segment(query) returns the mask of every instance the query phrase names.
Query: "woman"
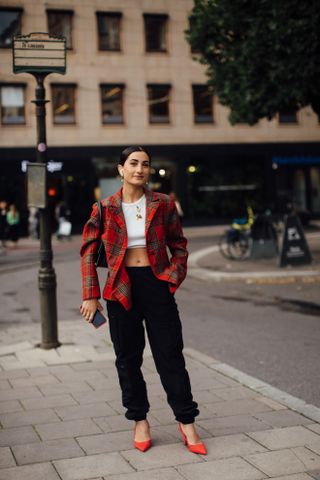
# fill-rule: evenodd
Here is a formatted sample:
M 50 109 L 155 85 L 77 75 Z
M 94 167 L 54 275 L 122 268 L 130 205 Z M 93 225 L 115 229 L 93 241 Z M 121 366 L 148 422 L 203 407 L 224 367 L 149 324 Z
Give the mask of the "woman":
M 193 400 L 188 373 L 185 368 L 181 324 L 177 307 L 173 294 L 186 276 L 187 260 L 186 240 L 183 236 L 179 217 L 173 200 L 166 195 L 153 192 L 146 188 L 151 168 L 151 157 L 143 147 L 128 147 L 121 154 L 118 170 L 124 186 L 115 194 L 103 200 L 103 210 L 104 232 L 101 237 L 105 246 L 109 272 L 102 296 L 107 302 L 110 333 L 116 356 L 116 363 L 122 394 L 123 406 L 127 409 L 125 417 L 135 421 L 134 446 L 143 452 L 151 447 L 150 427 L 146 417 L 149 407 L 146 387 L 141 370 L 145 340 L 144 320 L 153 357 L 170 405 L 177 421 L 185 444 L 191 452 L 205 454 L 206 450 L 195 429 L 194 418 L 199 414 L 198 405 Z M 81 251 L 82 262 L 83 300 L 80 310 L 86 320 L 91 323 L 96 309 L 101 310 L 99 284 L 94 262 L 99 234 L 99 212 L 95 203 L 91 216 L 84 229 Z M 167 246 L 172 254 L 168 259 Z
M 16 248 L 19 236 L 19 231 L 20 215 L 15 205 L 11 204 L 7 213 L 6 219 L 8 227 L 8 232 L 7 236 L 10 241 L 12 242 L 13 246 L 13 248 Z

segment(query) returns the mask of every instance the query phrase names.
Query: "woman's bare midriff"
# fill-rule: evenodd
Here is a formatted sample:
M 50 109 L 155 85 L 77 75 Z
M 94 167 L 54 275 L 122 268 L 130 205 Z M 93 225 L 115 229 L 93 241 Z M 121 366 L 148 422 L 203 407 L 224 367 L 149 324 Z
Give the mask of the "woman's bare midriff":
M 147 249 L 144 247 L 140 247 L 136 248 L 130 248 L 126 250 L 125 259 L 125 265 L 129 267 L 144 266 L 150 266 L 150 264 L 147 253 Z

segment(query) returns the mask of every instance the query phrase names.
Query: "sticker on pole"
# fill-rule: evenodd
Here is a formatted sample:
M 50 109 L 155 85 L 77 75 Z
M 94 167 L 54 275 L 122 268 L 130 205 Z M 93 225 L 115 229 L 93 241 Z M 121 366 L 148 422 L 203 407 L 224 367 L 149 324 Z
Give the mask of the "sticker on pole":
M 13 73 L 19 73 L 23 72 L 32 73 L 56 73 L 65 74 L 66 70 L 66 39 L 63 37 L 55 37 L 51 36 L 47 33 L 31 33 L 28 35 L 23 35 L 15 36 L 13 40 Z

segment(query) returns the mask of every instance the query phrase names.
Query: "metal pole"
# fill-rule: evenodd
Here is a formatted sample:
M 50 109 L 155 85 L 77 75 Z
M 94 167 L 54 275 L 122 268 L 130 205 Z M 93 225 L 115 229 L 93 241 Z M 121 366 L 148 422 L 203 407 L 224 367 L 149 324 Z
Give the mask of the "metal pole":
M 51 228 L 48 205 L 46 201 L 46 207 L 40 210 L 40 266 L 38 276 L 38 282 L 40 298 L 40 309 L 42 336 L 40 347 L 44 349 L 56 348 L 62 344 L 58 340 L 57 317 L 56 284 L 56 277 L 52 262 L 53 257 L 51 239 Z M 47 74 L 34 74 L 37 82 L 36 92 L 36 98 L 33 102 L 36 106 L 37 132 L 37 162 L 43 163 L 47 164 L 46 129 L 45 119 L 46 113 L 46 104 L 45 95 L 44 80 Z M 47 177 L 47 169 L 45 174 Z

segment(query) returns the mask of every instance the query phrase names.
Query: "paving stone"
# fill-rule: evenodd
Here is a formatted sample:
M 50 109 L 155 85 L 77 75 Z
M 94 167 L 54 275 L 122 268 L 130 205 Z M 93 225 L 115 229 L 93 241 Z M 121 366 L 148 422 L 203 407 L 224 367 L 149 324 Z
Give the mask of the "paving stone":
M 133 429 L 133 422 L 129 420 L 122 414 L 120 415 L 111 416 L 105 417 L 93 417 L 92 420 L 106 433 L 114 431 L 129 431 Z M 151 427 L 155 426 L 160 424 L 153 416 L 149 414 L 148 416 L 148 420 Z
M 10 390 L 12 387 L 8 381 L 9 380 L 3 379 L 1 380 L 0 381 L 0 391 L 6 390 Z
M 308 469 L 306 467 L 303 463 L 296 455 L 294 451 L 287 449 L 257 454 L 249 455 L 244 457 L 247 461 L 256 467 L 267 475 L 272 477 L 297 473 L 304 472 Z
M 0 468 L 5 468 L 9 467 L 16 466 L 16 463 L 11 451 L 9 447 L 0 447 Z
M 172 468 L 162 468 L 164 469 L 149 470 L 146 472 L 138 472 L 121 475 L 112 475 L 107 477 L 107 480 L 183 480 L 183 477 L 177 471 Z
M 6 446 L 22 444 L 30 442 L 40 442 L 39 437 L 35 431 L 31 426 L 26 426 L 22 427 L 18 427 L 5 429 L 0 429 L 0 446 Z
M 141 455 L 141 453 L 135 449 L 121 452 L 123 457 L 127 459 L 130 464 L 137 470 L 144 470 L 175 466 L 182 464 L 203 462 L 200 456 L 190 453 L 181 442 L 180 444 L 176 444 L 160 446 L 156 448 L 152 448 L 149 450 L 147 455 Z
M 255 413 L 254 417 L 263 421 L 271 426 L 276 427 L 285 427 L 303 425 L 307 425 L 313 422 L 304 416 L 292 411 L 292 410 L 285 409 L 285 410 L 274 411 L 270 412 Z
M 118 473 L 125 473 L 133 471 L 132 467 L 117 453 L 111 453 L 105 454 L 94 455 L 72 459 L 54 461 L 53 463 L 62 479 L 65 480 L 82 480 Z
M 270 407 L 258 402 L 254 399 L 237 399 L 239 400 L 226 401 L 218 403 L 214 403 L 206 404 L 205 405 L 212 413 L 214 415 L 218 417 L 223 417 L 231 415 L 249 414 L 253 414 L 257 412 L 270 411 Z
M 19 388 L 1 392 L 1 400 L 4 401 L 8 400 L 21 399 L 38 397 L 42 397 L 41 393 L 37 387 L 28 387 L 24 388 Z
M 85 418 L 89 418 L 93 416 L 103 416 L 114 415 L 115 411 L 105 402 L 99 403 L 93 403 L 84 405 L 68 406 L 55 408 L 55 411 L 59 417 L 63 420 L 71 420 Z
M 78 403 L 82 404 L 91 403 L 95 403 L 101 401 L 107 401 L 115 399 L 119 401 L 121 397 L 120 390 L 114 388 L 114 387 L 112 388 L 95 391 L 93 391 L 90 387 L 90 391 L 72 392 L 72 396 L 76 399 Z
M 320 437 L 318 441 L 311 444 L 306 444 L 305 446 L 317 454 L 320 455 Z
M 77 403 L 71 395 L 67 394 L 60 395 L 55 395 L 47 397 L 43 397 L 34 399 L 30 399 L 20 400 L 26 410 L 34 410 L 39 409 L 56 407 L 73 405 L 77 405 Z
M 0 379 L 9 379 L 18 378 L 29 377 L 29 375 L 26 369 L 15 369 L 17 370 L 4 371 L 6 370 L 1 371 L 0 374 Z
M 39 386 L 40 391 L 45 395 L 55 395 L 65 393 L 83 392 L 88 391 L 92 392 L 92 388 L 85 382 L 68 382 L 66 383 L 56 384 Z
M 0 348 L 0 356 L 2 356 L 10 354 L 14 354 L 17 352 L 30 349 L 34 347 L 33 346 L 29 341 L 25 341 L 23 342 L 7 345 L 1 345 Z
M 305 466 L 305 470 L 309 470 L 320 469 L 320 456 L 315 453 L 309 449 L 304 447 L 296 447 L 291 449 L 294 453 L 302 462 Z
M 36 385 L 56 384 L 60 382 L 59 381 L 55 376 L 51 375 L 43 375 L 36 377 L 37 376 L 30 377 L 32 376 L 25 378 L 11 379 L 10 382 L 14 388 L 25 387 Z
M 52 422 L 60 422 L 59 418 L 53 410 L 47 409 L 41 409 L 36 411 L 26 411 L 10 413 L 0 415 L 0 420 L 1 424 L 5 427 L 13 427 L 18 426 L 38 424 Z
M 230 458 L 226 459 L 213 461 L 192 465 L 178 466 L 177 469 L 183 476 L 186 480 L 193 480 L 197 479 L 206 480 L 253 480 L 265 478 L 265 475 L 244 460 L 239 458 Z
M 1 358 L 3 359 L 0 358 L 0 363 L 1 367 L 5 370 L 14 370 L 18 369 L 36 367 L 41 366 L 45 366 L 45 364 L 43 360 L 39 359 L 33 359 L 20 361 L 15 359 L 8 359 L 5 357 Z
M 194 393 L 194 399 L 202 405 L 205 403 L 207 403 L 220 402 L 222 398 L 218 395 L 218 391 L 220 394 L 220 391 L 225 389 L 221 389 L 217 390 L 201 390 Z
M 41 442 L 13 446 L 12 450 L 17 461 L 18 465 L 37 463 L 60 459 L 84 456 L 85 454 L 74 439 L 61 439 L 57 440 L 52 440 Z
M 56 378 L 58 378 L 61 382 L 72 381 L 84 381 L 93 380 L 100 381 L 104 381 L 107 379 L 106 378 L 101 372 L 97 370 L 93 370 L 75 371 L 74 370 L 70 368 L 70 370 L 66 371 L 61 371 L 61 372 L 57 369 L 54 374 Z
M 316 433 L 320 434 L 320 424 L 316 423 L 312 423 L 314 424 L 308 425 L 305 427 L 309 429 L 310 430 L 311 430 Z
M 0 470 L 0 480 L 60 480 L 58 475 L 53 466 L 49 463 L 38 463 L 38 464 L 8 468 Z
M 271 430 L 267 430 L 263 432 L 257 432 L 249 433 L 248 435 L 266 447 L 271 450 L 275 450 L 285 448 L 289 448 L 298 446 L 302 446 L 310 443 L 311 444 L 314 442 L 318 442 L 320 437 L 315 433 L 310 431 L 302 426 L 295 427 L 287 427 L 276 429 Z
M 16 400 L 10 400 L 12 401 L 8 401 L 0 402 L 0 414 L 5 413 L 20 411 L 22 410 L 22 407 L 20 403 Z
M 279 477 L 275 477 L 271 480 L 312 480 L 312 477 L 305 473 L 297 473 L 299 474 L 288 475 L 287 477 L 287 475 Z
M 308 472 L 310 476 L 308 476 L 308 479 L 316 480 L 320 480 L 320 470 L 316 470 L 318 471 L 312 471 Z
M 102 433 L 99 427 L 90 419 L 79 419 L 77 420 L 67 421 L 45 424 L 40 424 L 35 427 L 41 438 L 44 440 L 75 437 L 84 435 Z
M 230 435 L 214 438 L 206 439 L 206 445 L 208 452 L 207 456 L 203 459 L 210 460 L 208 461 L 223 458 L 242 456 L 247 455 L 251 453 L 258 453 L 267 451 L 264 447 L 253 441 L 247 436 L 243 434 L 237 434 L 235 435 Z
M 81 447 L 88 455 L 93 454 L 113 452 L 132 449 L 133 447 L 133 432 L 122 431 L 122 432 L 109 433 L 96 435 L 91 435 L 79 437 L 76 439 Z
M 254 391 L 242 386 L 236 386 L 238 387 L 221 388 L 214 391 L 217 398 L 223 399 L 228 401 L 241 399 L 244 398 L 253 398 L 258 396 L 257 392 Z
M 284 405 L 268 397 L 267 397 L 260 395 L 257 397 L 254 398 L 259 402 L 264 404 L 268 406 L 273 410 L 283 410 L 287 408 L 288 407 Z
M 31 377 L 32 376 L 39 377 L 39 376 L 51 374 L 57 377 L 57 374 L 65 374 L 69 373 L 70 375 L 75 372 L 74 371 L 71 366 L 67 365 L 57 365 L 59 366 L 54 366 L 36 367 L 28 369 L 27 370 Z
M 114 361 L 110 360 L 108 361 L 104 360 L 102 361 L 84 361 L 81 363 L 73 364 L 71 368 L 75 370 L 75 371 L 94 370 L 101 368 L 105 370 L 109 368 L 115 369 Z
M 219 417 L 196 422 L 200 425 L 212 434 L 212 435 L 217 436 L 238 433 L 254 432 L 264 430 L 268 430 L 269 426 L 260 420 L 255 418 L 250 415 L 234 415 L 226 417 Z

